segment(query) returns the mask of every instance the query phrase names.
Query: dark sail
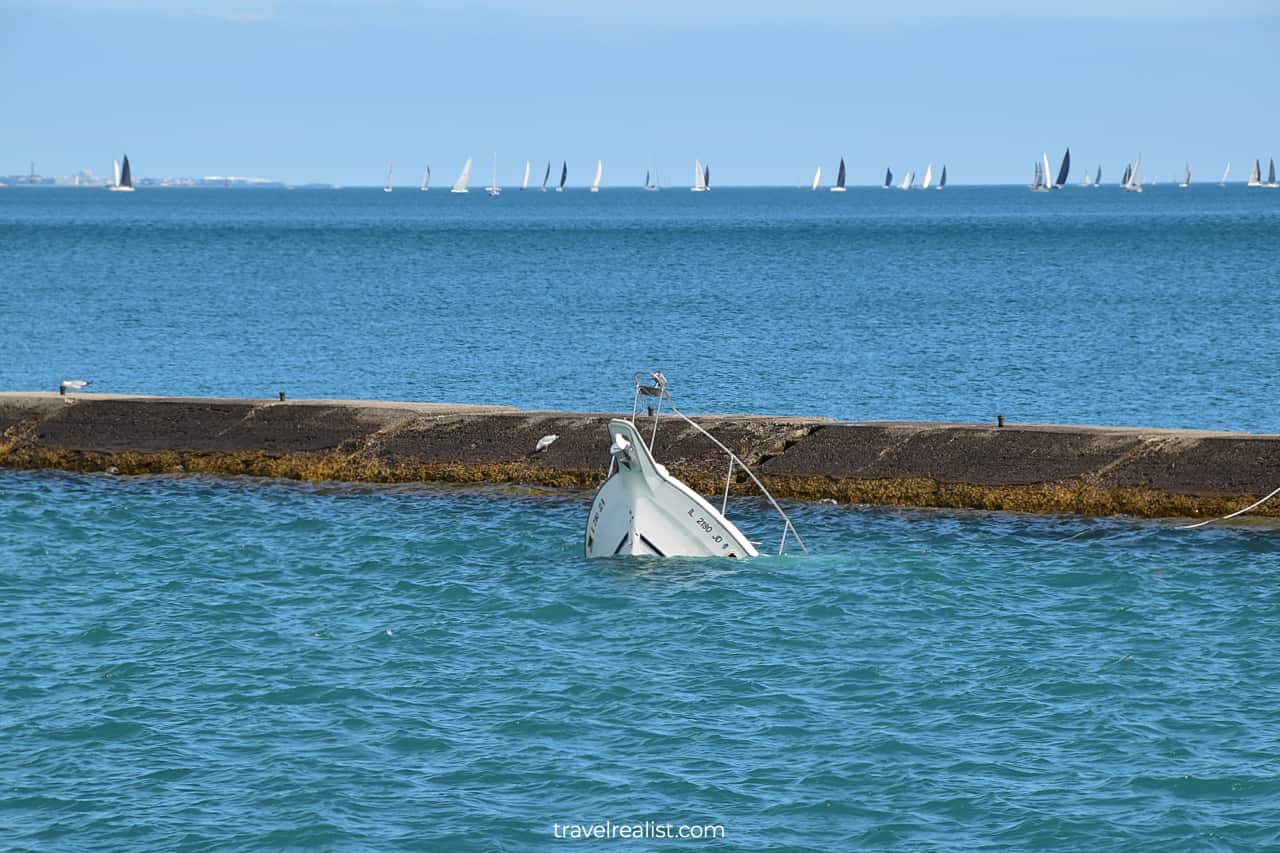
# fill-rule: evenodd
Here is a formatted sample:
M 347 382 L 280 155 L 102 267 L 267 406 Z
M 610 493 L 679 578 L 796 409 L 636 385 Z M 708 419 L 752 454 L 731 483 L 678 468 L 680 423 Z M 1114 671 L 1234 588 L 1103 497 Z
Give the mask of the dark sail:
M 562 161 L 562 171 L 559 183 L 559 187 L 563 188 L 567 179 L 567 161 Z
M 125 187 L 132 187 L 131 170 L 129 160 L 126 153 L 123 158 L 123 163 L 120 178 L 120 186 Z
M 1099 185 L 1101 182 L 1102 171 L 1099 165 L 1096 175 L 1094 183 L 1095 185 Z
M 1268 182 L 1270 184 L 1276 184 L 1276 179 L 1275 166 L 1274 159 L 1271 159 L 1269 163 Z M 127 173 L 127 157 L 126 159 L 126 175 Z
M 1061 187 L 1065 185 L 1067 181 L 1070 167 L 1070 155 L 1069 148 L 1067 148 L 1058 173 L 1055 183 L 1055 187 Z
M 549 160 L 546 166 L 546 170 L 544 174 L 544 178 L 542 182 L 542 188 L 545 189 L 548 183 L 550 175 L 551 169 L 551 164 Z
M 890 187 L 892 185 L 893 175 L 890 168 L 886 168 L 886 172 L 883 186 L 886 188 Z
M 709 165 L 705 165 L 704 168 L 704 185 L 709 191 L 710 187 Z
M 836 186 L 844 189 L 846 180 L 846 167 L 843 158 L 841 158 L 838 173 Z
M 1132 168 L 1131 164 L 1126 164 L 1125 170 L 1122 177 L 1121 184 L 1124 185 L 1128 185 L 1129 182 L 1132 175 Z
M 946 166 L 944 165 L 938 187 L 940 189 L 946 186 L 947 180 L 947 173 Z
M 650 180 L 650 174 L 647 170 L 646 173 L 644 184 L 645 187 L 649 187 L 651 185 Z

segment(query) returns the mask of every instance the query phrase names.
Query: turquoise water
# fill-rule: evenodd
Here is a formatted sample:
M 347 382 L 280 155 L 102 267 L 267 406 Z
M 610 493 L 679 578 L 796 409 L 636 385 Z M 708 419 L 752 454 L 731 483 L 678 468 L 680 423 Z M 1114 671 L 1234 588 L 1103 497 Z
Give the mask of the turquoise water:
M 813 555 L 747 561 L 586 561 L 580 554 L 585 501 L 574 495 L 421 488 L 373 488 L 0 472 L 0 745 L 0 818 L 8 845 L 39 850 L 81 846 L 132 848 L 554 850 L 553 823 L 654 821 L 721 825 L 732 849 L 1258 849 L 1280 843 L 1274 808 L 1280 799 L 1279 557 L 1273 533 L 1243 529 L 1181 533 L 1159 524 L 793 506 Z M 742 501 L 739 516 L 747 529 L 771 534 L 763 507 Z
M 1279 549 L 1269 526 L 1177 531 L 1170 524 L 790 505 L 812 554 L 744 561 L 585 561 L 580 544 L 589 495 L 513 488 L 370 487 L 0 471 L 0 848 L 552 850 L 557 824 L 660 823 L 721 826 L 730 849 L 1258 849 L 1280 845 Z M 1024 419 L 1276 430 L 1271 348 L 1280 308 L 1274 264 L 1280 194 L 1205 186 L 1128 195 L 1111 188 L 1034 195 L 1015 188 L 958 188 L 941 193 L 854 190 L 843 197 L 781 190 L 486 196 L 407 192 L 0 192 L 0 388 L 47 388 L 79 376 L 110 392 L 399 398 L 614 410 L 625 406 L 631 369 L 664 368 L 685 408 L 878 418 Z M 777 536 L 764 505 L 740 500 L 730 513 L 756 539 Z M 708 843 L 649 840 L 626 849 L 699 849 Z

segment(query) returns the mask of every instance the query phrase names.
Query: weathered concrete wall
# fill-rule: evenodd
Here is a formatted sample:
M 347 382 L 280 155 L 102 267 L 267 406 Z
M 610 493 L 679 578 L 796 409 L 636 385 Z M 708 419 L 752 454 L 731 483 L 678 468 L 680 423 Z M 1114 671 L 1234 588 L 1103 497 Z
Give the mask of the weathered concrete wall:
M 0 393 L 0 466 L 99 471 L 114 467 L 121 474 L 185 472 L 378 482 L 516 482 L 565 487 L 592 487 L 603 479 L 608 463 L 607 414 L 534 412 L 498 407 L 350 401 L 269 401 L 226 399 L 132 397 L 86 394 L 65 398 L 49 393 Z M 711 415 L 697 419 L 752 466 L 777 496 L 857 503 L 1147 516 L 1215 516 L 1238 509 L 1280 485 L 1280 436 L 1145 429 L 1026 425 L 906 423 L 840 423 L 825 419 Z M 705 493 L 720 492 L 727 461 L 704 437 L 676 420 L 663 419 L 654 455 L 677 475 Z M 545 453 L 532 452 L 538 438 L 551 432 L 561 436 Z M 740 475 L 734 492 L 747 495 L 755 488 Z M 1262 506 L 1257 514 L 1280 516 L 1279 502 Z

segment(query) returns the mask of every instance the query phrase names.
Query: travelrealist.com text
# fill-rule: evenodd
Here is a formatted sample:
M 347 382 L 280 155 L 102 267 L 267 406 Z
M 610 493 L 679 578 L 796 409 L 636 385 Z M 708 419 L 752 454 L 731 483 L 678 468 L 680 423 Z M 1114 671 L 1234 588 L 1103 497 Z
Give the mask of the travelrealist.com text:
M 718 824 L 675 824 L 668 822 L 648 821 L 615 823 L 610 820 L 601 823 L 553 823 L 553 835 L 556 839 L 579 840 L 632 839 L 720 840 L 725 838 L 725 827 Z

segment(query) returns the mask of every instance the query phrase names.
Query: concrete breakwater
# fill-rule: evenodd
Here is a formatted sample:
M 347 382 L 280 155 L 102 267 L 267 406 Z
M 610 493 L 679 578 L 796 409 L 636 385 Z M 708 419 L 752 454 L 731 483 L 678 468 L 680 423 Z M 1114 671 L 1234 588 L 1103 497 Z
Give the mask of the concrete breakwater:
M 370 482 L 510 482 L 587 489 L 603 481 L 608 464 L 607 414 L 525 411 L 509 407 L 327 400 L 284 401 L 9 392 L 0 394 L 0 466 L 144 474 L 179 472 Z M 708 415 L 695 419 L 746 461 L 777 497 L 867 504 L 1148 517 L 1213 517 L 1240 509 L 1280 485 L 1280 435 L 1076 426 L 834 421 L 820 418 Z M 727 459 L 706 439 L 677 420 L 663 418 L 654 453 L 677 476 L 707 494 L 722 492 Z M 1280 499 L 1263 505 L 1252 514 L 1280 517 Z M 560 437 L 546 451 L 533 451 L 539 437 L 554 433 Z M 750 495 L 755 487 L 740 474 L 732 491 Z

